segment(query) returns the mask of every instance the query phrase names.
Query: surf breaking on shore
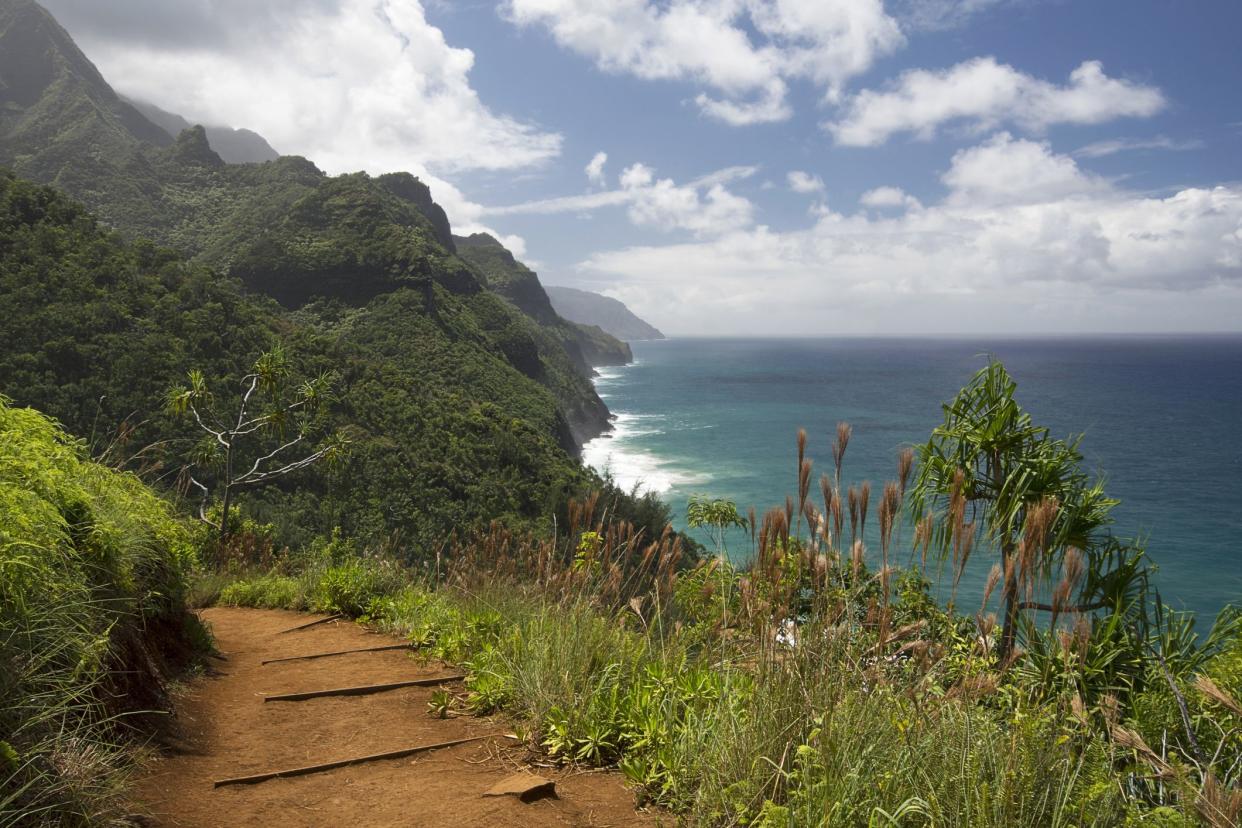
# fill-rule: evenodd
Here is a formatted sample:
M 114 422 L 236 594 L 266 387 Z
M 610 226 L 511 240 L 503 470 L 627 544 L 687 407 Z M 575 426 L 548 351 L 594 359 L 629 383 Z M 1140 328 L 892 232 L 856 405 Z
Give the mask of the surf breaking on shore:
M 659 456 L 642 445 L 642 439 L 664 433 L 664 415 L 636 413 L 614 410 L 611 431 L 587 442 L 582 449 L 582 461 L 601 474 L 610 476 L 617 485 L 627 491 L 634 490 L 638 493 L 664 494 L 677 486 L 703 482 L 703 477 L 677 468 L 674 462 Z M 614 398 L 617 387 L 623 380 L 627 372 L 639 363 L 623 367 L 598 369 L 594 384 L 601 399 Z

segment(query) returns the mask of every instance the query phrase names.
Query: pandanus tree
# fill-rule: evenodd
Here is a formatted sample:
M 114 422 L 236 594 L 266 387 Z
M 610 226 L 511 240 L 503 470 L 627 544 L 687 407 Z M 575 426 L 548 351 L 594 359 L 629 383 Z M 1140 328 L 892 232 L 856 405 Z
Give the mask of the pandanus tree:
M 214 528 L 222 542 L 230 535 L 230 517 L 238 490 L 268 483 L 323 461 L 332 461 L 341 455 L 349 443 L 342 434 L 333 434 L 312 445 L 322 426 L 322 409 L 331 388 L 332 378 L 326 373 L 309 380 L 295 381 L 285 350 L 278 347 L 260 356 L 240 381 L 238 395 L 223 401 L 212 392 L 202 371 L 190 370 L 187 385 L 169 390 L 166 404 L 172 413 L 189 417 L 205 435 L 183 475 L 187 485 L 201 491 L 199 518 Z M 221 502 L 218 522 L 209 515 L 213 484 Z
M 1090 479 L 1082 469 L 1081 437 L 1064 440 L 1052 438 L 1045 427 L 1037 426 L 1013 398 L 1017 386 L 1000 362 L 992 361 L 943 409 L 945 419 L 922 448 L 910 505 L 915 520 L 924 520 L 924 541 L 944 558 L 953 557 L 958 578 L 977 539 L 1000 558 L 990 584 L 1001 583 L 1003 623 L 999 653 L 1002 662 L 1012 655 L 1022 611 L 1041 610 L 1054 614 L 1101 608 L 1099 593 L 1111 580 L 1101 568 L 1119 563 L 1116 541 L 1102 529 L 1110 522 L 1110 511 L 1117 502 L 1105 496 L 1102 481 Z M 1058 572 L 1066 574 L 1057 585 L 1052 583 Z

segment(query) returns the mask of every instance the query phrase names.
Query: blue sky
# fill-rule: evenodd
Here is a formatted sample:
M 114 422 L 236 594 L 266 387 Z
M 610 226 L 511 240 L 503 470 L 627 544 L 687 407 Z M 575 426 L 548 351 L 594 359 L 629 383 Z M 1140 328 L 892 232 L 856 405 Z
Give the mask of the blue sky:
M 1228 0 L 1047 1 L 1043 0 L 461 0 L 115 0 L 48 0 L 47 4 L 119 90 L 197 120 L 254 128 L 284 152 L 305 154 L 328 171 L 409 169 L 425 177 L 459 230 L 491 230 L 534 266 L 546 282 L 608 291 L 666 330 L 686 334 L 791 334 L 1241 330 L 1242 314 L 1242 4 Z

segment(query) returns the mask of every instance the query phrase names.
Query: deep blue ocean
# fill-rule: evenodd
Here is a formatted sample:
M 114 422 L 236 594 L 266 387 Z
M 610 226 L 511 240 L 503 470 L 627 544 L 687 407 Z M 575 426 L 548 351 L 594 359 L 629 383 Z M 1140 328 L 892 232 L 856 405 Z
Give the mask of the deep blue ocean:
M 816 479 L 832 467 L 830 448 L 838 421 L 854 427 L 843 470 L 843 482 L 873 481 L 873 506 L 885 480 L 894 479 L 898 450 L 923 442 L 943 417 L 941 408 L 992 355 L 1002 361 L 1018 383 L 1017 400 L 1055 436 L 1086 435 L 1081 447 L 1089 470 L 1106 476 L 1108 492 L 1123 501 L 1115 511 L 1117 535 L 1145 538 L 1150 558 L 1160 567 L 1155 582 L 1165 603 L 1207 616 L 1200 629 L 1227 603 L 1242 601 L 1242 336 L 1113 338 L 957 339 L 939 338 L 837 339 L 681 339 L 633 343 L 634 364 L 602 371 L 596 386 L 616 417 L 614 433 L 587 444 L 583 458 L 598 468 L 608 468 L 620 483 L 656 490 L 672 506 L 676 525 L 684 526 L 686 500 L 694 493 L 734 500 L 742 511 L 753 504 L 760 513 L 796 492 L 796 430 L 806 428 Z M 961 605 L 986 574 L 990 561 L 963 581 Z M 735 538 L 731 552 L 736 559 L 748 556 L 750 545 Z

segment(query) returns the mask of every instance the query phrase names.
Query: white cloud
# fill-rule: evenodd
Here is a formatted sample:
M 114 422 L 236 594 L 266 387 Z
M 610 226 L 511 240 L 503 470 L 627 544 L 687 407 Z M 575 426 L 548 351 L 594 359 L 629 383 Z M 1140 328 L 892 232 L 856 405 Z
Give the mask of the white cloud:
M 893 208 L 916 209 L 921 209 L 922 206 L 918 199 L 906 193 L 900 188 L 892 186 L 881 186 L 868 191 L 862 194 L 859 199 L 861 205 L 875 209 Z
M 900 0 L 894 4 L 896 15 L 905 29 L 915 31 L 939 31 L 963 27 L 975 16 L 1010 0 L 904 0 Z
M 818 84 L 827 99 L 835 99 L 847 81 L 869 68 L 877 57 L 888 54 L 905 42 L 897 22 L 884 12 L 882 0 L 676 0 L 660 4 L 649 0 L 506 0 L 503 13 L 518 26 L 543 26 L 561 46 L 591 59 L 604 71 L 629 74 L 645 79 L 689 81 L 711 89 L 695 97 L 703 113 L 736 126 L 785 120 L 793 113 L 786 100 L 788 80 L 799 78 Z
M 726 184 L 749 177 L 757 173 L 758 167 L 742 166 L 725 168 L 680 185 L 670 178 L 657 178 L 653 169 L 642 163 L 634 163 L 621 172 L 618 189 L 540 200 L 507 206 L 482 208 L 481 216 L 575 213 L 625 205 L 630 223 L 665 230 L 686 230 L 700 236 L 713 236 L 747 227 L 753 223 L 754 205 L 747 199 L 728 190 Z
M 608 158 L 607 153 L 600 151 L 595 154 L 585 168 L 585 172 L 589 182 L 598 186 L 604 186 L 606 183 L 606 177 L 604 173 L 604 167 Z
M 203 37 L 190 43 L 137 34 L 125 25 L 71 30 L 107 78 L 124 94 L 151 102 L 190 119 L 255 129 L 284 152 L 305 155 L 330 172 L 411 170 L 443 173 L 471 169 L 501 170 L 527 167 L 557 156 L 562 137 L 493 110 L 481 101 L 468 79 L 475 58 L 471 50 L 449 46 L 440 30 L 428 22 L 419 0 L 314 0 L 271 14 L 245 3 L 228 0 L 227 7 L 205 17 Z M 161 0 L 159 13 L 179 17 L 191 27 L 205 4 L 196 0 Z M 108 9 L 113 17 L 137 17 L 119 5 Z M 58 0 L 68 7 L 72 23 L 77 0 Z
M 991 205 L 1048 202 L 1101 193 L 1109 189 L 1109 184 L 1102 179 L 1081 170 L 1071 157 L 1054 154 L 1046 143 L 1014 139 L 1009 133 L 999 133 L 980 145 L 958 151 L 953 157 L 950 168 L 941 178 L 951 191 L 947 200 L 954 204 Z
M 783 121 L 791 117 L 793 111 L 786 99 L 787 87 L 783 80 L 774 77 L 764 88 L 757 98 L 749 100 L 718 99 L 701 92 L 694 100 L 704 114 L 733 126 L 742 126 Z
M 748 179 L 758 173 L 761 167 L 757 165 L 735 165 L 714 171 L 692 180 L 688 185 L 698 188 L 705 188 L 720 184 L 728 184 L 732 182 Z
M 907 132 L 925 140 L 932 137 L 943 125 L 962 122 L 970 129 L 983 130 L 1006 124 L 1037 132 L 1057 123 L 1095 124 L 1122 117 L 1151 116 L 1163 108 L 1166 100 L 1158 89 L 1107 76 L 1098 61 L 1086 61 L 1071 73 L 1068 84 L 1060 86 L 1023 73 L 988 56 L 967 61 L 942 71 L 912 70 L 904 73 L 884 91 L 865 90 L 846 100 L 841 118 L 824 126 L 840 145 L 873 146 L 885 143 L 892 135 Z
M 1103 157 L 1125 152 L 1156 150 L 1179 151 L 1188 151 L 1204 148 L 1204 142 L 1197 139 L 1178 140 L 1163 136 L 1157 136 L 1153 138 L 1141 139 L 1125 138 L 1106 140 L 1091 143 L 1073 151 L 1075 156 L 1090 158 Z
M 687 243 L 631 247 L 594 254 L 578 266 L 584 276 L 613 282 L 615 295 L 678 333 L 815 333 L 920 331 L 928 332 L 1100 330 L 1110 324 L 1112 330 L 1237 329 L 1242 307 L 1242 186 L 1186 189 L 1160 198 L 1123 190 L 1079 169 L 1071 158 L 1053 154 L 1046 145 L 1001 135 L 956 155 L 942 179 L 949 191 L 939 203 L 897 212 L 843 214 L 824 209 L 810 228 L 785 232 L 754 226 Z M 895 188 L 878 188 L 863 198 L 871 207 L 906 206 L 909 196 Z M 688 306 L 701 310 L 690 318 L 680 311 Z
M 800 170 L 794 170 L 787 173 L 787 181 L 790 189 L 798 193 L 806 194 L 823 192 L 825 188 L 824 182 L 819 176 Z

